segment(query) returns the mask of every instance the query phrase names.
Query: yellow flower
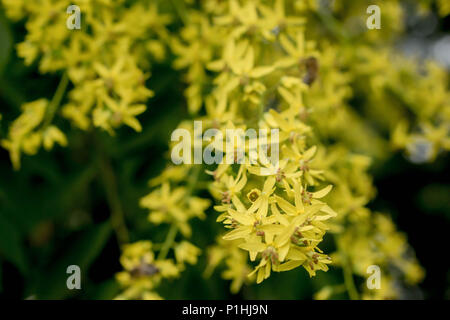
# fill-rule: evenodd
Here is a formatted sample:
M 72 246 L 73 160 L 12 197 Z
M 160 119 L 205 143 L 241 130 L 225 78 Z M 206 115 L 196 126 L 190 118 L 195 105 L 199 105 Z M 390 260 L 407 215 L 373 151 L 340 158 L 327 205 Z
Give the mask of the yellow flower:
M 55 142 L 63 146 L 67 146 L 67 141 L 65 136 L 59 129 L 54 126 L 45 126 L 44 121 L 48 107 L 48 101 L 43 99 L 22 105 L 22 113 L 18 118 L 14 120 L 10 127 L 7 139 L 1 140 L 1 145 L 9 151 L 13 166 L 16 170 L 20 168 L 20 158 L 22 152 L 29 155 L 33 155 L 37 153 L 42 144 L 48 150 L 52 148 Z
M 283 48 L 287 53 L 288 57 L 280 59 L 276 64 L 277 67 L 286 68 L 291 67 L 295 65 L 301 66 L 305 64 L 307 57 L 316 56 L 318 55 L 318 52 L 313 50 L 314 46 L 314 42 L 306 42 L 304 36 L 304 31 L 296 31 L 296 37 L 294 43 L 294 45 L 288 36 L 284 34 L 280 35 L 280 43 Z
M 54 126 L 50 126 L 44 131 L 43 136 L 43 145 L 46 150 L 48 150 L 52 149 L 55 142 L 62 146 L 67 146 L 67 139 L 65 135 L 58 128 Z
M 259 218 L 254 214 L 247 212 L 241 212 L 230 209 L 228 211 L 228 217 L 223 223 L 228 224 L 234 229 L 228 233 L 222 238 L 226 240 L 244 239 L 248 238 L 252 235 L 262 236 L 269 237 L 273 237 L 273 232 L 277 232 L 281 229 L 276 227 L 278 226 L 271 224 L 277 221 L 272 217 L 263 217 Z
M 168 182 L 164 182 L 160 188 L 155 190 L 140 200 L 140 204 L 141 206 L 150 210 L 148 218 L 153 224 L 170 223 L 176 224 L 183 235 L 188 236 L 191 234 L 191 229 L 188 223 L 188 220 L 195 217 L 204 218 L 204 212 L 209 206 L 209 200 L 188 196 L 186 187 L 178 187 L 172 190 L 171 190 Z
M 115 299 L 135 299 L 139 298 L 148 299 L 160 299 L 159 295 L 153 292 L 154 288 L 159 285 L 160 281 L 164 278 L 172 278 L 178 276 L 179 270 L 171 260 L 155 260 L 151 241 L 139 241 L 134 243 L 125 245 L 121 256 L 120 261 L 125 270 L 116 274 L 116 280 L 126 289 Z
M 178 244 L 175 248 L 175 255 L 177 263 L 182 265 L 186 262 L 190 264 L 194 265 L 197 263 L 197 259 L 201 252 L 201 250 L 192 244 L 186 241 L 182 241 L 182 242 Z
M 142 131 L 142 128 L 139 122 L 135 117 L 142 113 L 146 110 L 146 106 L 143 104 L 129 104 L 127 100 L 122 100 L 118 103 L 109 97 L 105 97 L 105 101 L 106 105 L 111 111 L 109 121 L 113 127 L 116 127 L 123 123 L 129 126 L 138 132 Z
M 275 0 L 273 8 L 270 7 L 263 4 L 261 4 L 258 8 L 262 13 L 264 17 L 264 23 L 261 24 L 261 27 L 264 28 L 263 34 L 266 39 L 273 41 L 275 40 L 277 36 L 288 28 L 300 26 L 304 24 L 306 20 L 302 17 L 290 16 L 286 16 L 285 4 L 285 0 Z
M 232 72 L 229 79 L 225 89 L 228 92 L 233 90 L 240 85 L 244 86 L 244 91 L 249 85 L 257 83 L 256 79 L 261 78 L 271 73 L 275 68 L 271 66 L 265 66 L 255 67 L 254 49 L 250 46 L 242 58 L 238 60 L 236 59 L 231 62 L 229 66 Z M 254 90 L 250 90 L 246 93 L 252 92 Z

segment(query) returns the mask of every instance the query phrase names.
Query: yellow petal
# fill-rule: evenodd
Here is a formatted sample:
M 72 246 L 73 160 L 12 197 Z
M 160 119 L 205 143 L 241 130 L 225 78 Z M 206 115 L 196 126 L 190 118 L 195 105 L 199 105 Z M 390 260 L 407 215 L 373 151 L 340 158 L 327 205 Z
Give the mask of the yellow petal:
M 288 271 L 293 269 L 299 266 L 304 262 L 302 261 L 297 261 L 291 260 L 289 261 L 279 265 L 276 270 L 278 272 Z
M 231 210 L 230 208 L 228 212 L 231 217 L 239 223 L 248 226 L 253 224 L 255 220 L 252 215 L 246 213 L 242 213 L 232 209 Z
M 250 234 L 251 230 L 249 227 L 245 226 L 243 227 L 238 227 L 237 229 L 233 230 L 225 235 L 223 237 L 224 240 L 234 240 L 244 238 L 248 236 Z
M 319 199 L 324 197 L 331 191 L 333 187 L 332 185 L 328 185 L 328 186 L 319 191 L 315 192 L 312 193 L 312 197 L 316 199 Z
M 261 243 L 255 242 L 247 242 L 239 245 L 238 247 L 244 250 L 246 250 L 252 252 L 261 252 L 265 250 L 266 249 L 266 245 L 260 242 Z

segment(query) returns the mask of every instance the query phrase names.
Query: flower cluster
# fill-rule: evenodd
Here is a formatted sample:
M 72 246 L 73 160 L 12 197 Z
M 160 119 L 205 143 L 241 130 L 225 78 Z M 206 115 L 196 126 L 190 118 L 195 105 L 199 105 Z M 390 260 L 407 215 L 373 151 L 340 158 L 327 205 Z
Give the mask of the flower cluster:
M 333 188 L 324 181 L 322 166 L 314 160 L 317 148 L 312 130 L 305 122 L 307 115 L 302 96 L 315 81 L 319 57 L 313 42 L 304 45 L 304 19 L 287 15 L 282 1 L 277 1 L 274 8 L 260 3 L 231 1 L 229 5 L 222 4 L 215 8 L 210 4 L 205 4 L 204 11 L 194 11 L 189 16 L 189 24 L 181 31 L 182 37 L 172 42 L 173 51 L 178 55 L 174 67 L 187 67 L 189 85 L 186 94 L 191 113 L 197 111 L 199 105 L 205 105 L 207 115 L 197 118 L 203 121 L 203 130 L 214 128 L 225 134 L 225 129 L 280 129 L 279 141 L 275 141 L 281 155 L 280 162 L 263 161 L 250 165 L 245 161 L 238 165 L 221 164 L 206 171 L 214 178 L 208 188 L 213 197 L 221 204 L 214 207 L 220 214 L 218 220 L 231 230 L 211 251 L 215 256 L 214 261 L 236 255 L 235 250 L 230 252 L 230 242 L 233 248 L 240 248 L 247 251 L 251 261 L 259 260 L 250 276 L 255 272 L 258 283 L 269 277 L 271 272 L 287 271 L 303 265 L 312 277 L 319 270 L 327 271 L 331 259 L 318 248 L 328 228 L 325 221 L 337 215 L 322 199 Z M 233 279 L 232 290 L 237 291 L 243 282 L 243 270 L 249 269 L 246 264 L 230 265 L 224 275 Z M 168 201 L 153 198 L 154 192 L 148 196 L 155 204 Z M 250 149 L 244 144 L 245 157 L 248 161 Z M 212 34 L 225 36 L 219 42 Z M 160 214 L 153 206 L 150 215 Z M 192 130 L 192 126 L 181 124 L 183 128 Z M 230 150 L 216 144 L 218 150 Z M 204 48 L 202 55 L 198 54 L 198 48 Z M 232 151 L 232 156 L 237 157 L 236 150 Z M 173 210 L 168 216 L 173 216 L 177 210 Z M 217 22 L 211 26 L 210 20 Z M 204 93 L 208 86 L 210 92 Z M 190 215 L 184 211 L 185 218 Z
M 215 265 L 220 258 L 226 259 L 231 244 L 249 252 L 250 261 L 258 261 L 250 275 L 256 273 L 256 282 L 264 280 L 273 271 L 283 271 L 302 266 L 313 276 L 317 270 L 327 270 L 331 260 L 317 248 L 327 230 L 333 233 L 340 249 L 331 256 L 336 258 L 336 264 L 359 276 L 365 276 L 353 263 L 359 261 L 366 266 L 379 263 L 382 267 L 399 261 L 411 267 L 401 269 L 412 283 L 418 282 L 424 275 L 413 256 L 400 260 L 409 249 L 403 237 L 394 229 L 379 228 L 381 242 L 373 242 L 374 230 L 369 228 L 359 230 L 361 238 L 383 254 L 383 260 L 377 259 L 367 251 L 368 259 L 360 259 L 367 253 L 351 250 L 343 239 L 352 239 L 352 229 L 380 220 L 379 216 L 365 207 L 376 194 L 368 172 L 372 157 L 379 159 L 385 157 L 389 142 L 366 121 L 365 114 L 358 114 L 349 103 L 356 87 L 368 96 L 367 110 L 387 97 L 387 87 L 379 87 L 383 96 L 375 101 L 370 100 L 378 95 L 375 87 L 358 88 L 365 83 L 374 83 L 381 77 L 398 84 L 405 71 L 401 64 L 392 69 L 392 60 L 387 59 L 392 77 L 384 77 L 385 73 L 372 70 L 381 55 L 372 46 L 382 38 L 371 38 L 356 44 L 348 41 L 348 37 L 362 38 L 367 34 L 337 34 L 327 26 L 317 26 L 317 19 L 330 18 L 332 12 L 345 11 L 344 7 L 334 7 L 327 11 L 304 2 L 276 1 L 268 3 L 261 1 L 231 1 L 227 4 L 215 1 L 206 1 L 200 10 L 191 9 L 188 22 L 179 40 L 175 41 L 174 51 L 178 57 L 174 66 L 178 68 L 187 68 L 188 89 L 186 95 L 191 112 L 196 112 L 203 104 L 207 113 L 199 118 L 210 127 L 223 131 L 227 128 L 280 128 L 280 162 L 272 165 L 220 165 L 207 171 L 214 179 L 208 190 L 221 203 L 214 208 L 220 213 L 218 220 L 231 230 L 210 251 Z M 387 28 L 390 32 L 401 31 L 396 22 L 401 14 L 399 2 L 392 2 L 383 7 L 383 12 L 388 13 Z M 448 92 L 444 89 L 446 82 L 441 75 L 442 93 L 425 118 L 430 119 L 448 109 L 446 104 Z M 417 91 L 416 95 L 433 90 L 426 84 L 438 75 L 424 75 L 409 68 L 412 77 L 424 84 L 424 91 Z M 245 264 L 233 270 L 227 263 L 228 275 L 235 274 L 234 284 L 241 284 L 242 270 L 249 269 Z M 341 42 L 336 43 L 316 35 L 323 28 Z M 346 252 L 355 252 L 347 255 L 350 262 L 344 264 L 339 257 Z M 331 189 L 327 182 L 335 186 L 326 202 L 320 201 Z M 384 297 L 398 297 L 398 292 L 391 290 Z M 387 254 L 383 248 L 396 247 L 395 253 Z M 374 59 L 360 58 L 367 50 Z M 198 47 L 205 48 L 200 55 L 195 53 Z M 448 129 L 448 120 L 439 122 Z M 443 132 L 442 140 L 448 138 L 448 132 Z M 404 108 L 393 104 L 389 108 Z M 445 142 L 435 147 L 441 150 Z M 413 91 L 411 84 L 407 90 Z M 192 36 L 193 29 L 197 36 Z
M 170 188 L 170 183 L 166 181 L 160 187 L 141 199 L 140 205 L 150 210 L 148 218 L 151 223 L 158 225 L 162 223 L 168 223 L 177 227 L 183 235 L 188 236 L 192 233 L 188 220 L 196 217 L 199 218 L 204 218 L 204 211 L 208 208 L 210 204 L 209 200 L 191 196 L 188 188 L 183 186 L 176 187 L 172 191 Z
M 55 143 L 66 146 L 67 142 L 66 136 L 55 126 L 48 123 L 46 115 L 50 106 L 48 101 L 43 99 L 22 105 L 22 113 L 11 125 L 9 129 L 9 138 L 2 140 L 1 145 L 9 151 L 12 163 L 17 170 L 20 166 L 20 153 L 23 152 L 29 155 L 33 155 L 37 153 L 38 149 L 42 146 L 47 150 L 51 149 Z
M 179 20 L 160 12 L 155 2 L 111 0 L 79 0 L 83 16 L 82 29 L 71 33 L 65 27 L 67 0 L 1 0 L 12 19 L 27 18 L 27 35 L 17 52 L 29 64 L 38 60 L 41 73 L 58 72 L 64 74 L 53 101 L 40 100 L 23 105 L 23 113 L 11 124 L 8 137 L 1 142 L 8 149 L 15 167 L 19 169 L 21 153 L 35 154 L 41 145 L 50 150 L 55 143 L 67 145 L 65 136 L 52 122 L 57 111 L 74 126 L 86 130 L 93 126 L 112 133 L 122 124 L 141 131 L 137 116 L 145 111 L 147 101 L 153 94 L 146 84 L 152 66 L 170 53 L 174 56 L 172 66 L 184 74 L 186 104 L 191 118 L 179 124 L 194 136 L 193 120 L 202 121 L 204 131 L 215 128 L 225 136 L 226 129 L 278 129 L 279 136 L 266 136 L 270 143 L 257 142 L 266 151 L 267 159 L 215 165 L 171 165 L 149 183 L 153 189 L 139 204 L 147 210 L 150 224 L 169 226 L 164 243 L 141 241 L 124 246 L 121 262 L 125 270 L 116 276 L 125 289 L 118 299 L 160 299 L 156 291 L 161 280 L 178 276 L 187 264 L 196 264 L 202 250 L 188 241 L 193 232 L 191 219 L 204 218 L 213 198 L 217 220 L 227 230 L 208 249 L 207 277 L 224 262 L 223 278 L 231 281 L 231 291 L 236 294 L 244 284 L 255 281 L 259 283 L 274 273 L 302 267 L 312 277 L 319 271 L 327 271 L 330 264 L 343 269 L 345 284 L 326 287 L 317 297 L 327 297 L 346 289 L 351 298 L 377 299 L 401 297 L 393 282 L 418 283 L 424 275 L 403 234 L 399 233 L 388 215 L 371 211 L 366 207 L 376 194 L 369 171 L 372 161 L 382 161 L 398 149 L 405 150 L 412 162 L 431 161 L 450 147 L 450 97 L 447 72 L 433 63 L 423 64 L 413 59 L 406 59 L 393 50 L 391 44 L 402 30 L 400 0 L 379 3 L 383 14 L 383 28 L 375 33 L 366 29 L 364 12 L 371 1 L 234 0 L 174 1 Z M 353 277 L 364 277 L 369 265 L 379 265 L 383 270 L 383 290 L 374 292 L 355 288 Z M 237 150 L 224 147 L 235 141 L 210 144 L 218 151 L 227 151 L 226 157 L 239 158 Z M 325 236 L 333 239 L 336 246 L 336 252 L 323 252 L 320 247 Z M 446 1 L 436 2 L 443 16 L 450 11 Z M 243 138 L 244 159 L 249 160 L 251 150 Z M 423 11 L 432 1 L 418 1 Z M 279 161 L 270 161 L 274 152 L 279 152 Z M 72 87 L 64 100 L 62 96 L 70 83 Z
M 140 241 L 125 246 L 120 261 L 124 270 L 116 275 L 118 282 L 126 288 L 116 299 L 134 299 L 138 298 L 154 300 L 161 299 L 158 294 L 152 290 L 159 284 L 162 279 L 177 277 L 179 273 L 178 269 L 171 259 L 156 259 L 152 250 L 152 243 L 149 241 Z
M 45 133 L 49 131 L 52 136 L 58 135 L 58 141 L 64 145 L 61 135 L 52 123 L 57 112 L 70 121 L 73 126 L 87 131 L 92 126 L 100 128 L 114 135 L 114 129 L 124 124 L 140 132 L 142 127 L 136 117 L 146 110 L 146 102 L 154 94 L 145 86 L 150 74 L 151 61 L 159 61 L 164 57 L 167 38 L 166 24 L 171 21 L 168 15 L 159 13 L 155 3 L 137 2 L 130 6 L 124 6 L 124 1 L 96 0 L 86 0 L 78 2 L 82 15 L 81 30 L 70 30 L 65 26 L 69 15 L 65 12 L 71 2 L 66 0 L 12 1 L 4 0 L 3 3 L 9 16 L 14 19 L 27 18 L 25 40 L 17 46 L 18 55 L 24 59 L 28 66 L 38 60 L 40 73 L 59 73 L 65 74 L 50 108 L 42 110 L 45 103 L 40 100 L 30 104 L 39 108 L 26 105 L 22 109 L 30 115 L 20 116 L 14 125 L 16 129 L 10 130 L 8 139 L 3 144 L 10 152 L 15 168 L 20 168 L 20 153 L 33 154 L 39 147 L 38 141 L 45 140 Z M 41 125 L 38 120 L 41 112 L 46 113 L 48 119 Z M 70 83 L 72 86 L 65 100 L 62 96 Z M 35 128 L 33 132 L 28 132 L 30 127 Z M 47 143 L 45 147 L 51 147 L 52 143 Z M 19 126 L 24 128 L 17 130 Z M 31 133 L 33 137 L 30 142 Z

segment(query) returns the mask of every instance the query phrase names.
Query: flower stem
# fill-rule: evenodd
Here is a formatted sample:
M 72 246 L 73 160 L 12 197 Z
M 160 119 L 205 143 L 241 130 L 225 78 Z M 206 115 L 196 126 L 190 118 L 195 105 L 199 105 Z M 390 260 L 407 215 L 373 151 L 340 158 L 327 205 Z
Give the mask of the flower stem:
M 50 125 L 57 111 L 64 96 L 66 90 L 69 83 L 69 79 L 67 73 L 64 73 L 62 78 L 52 99 L 48 107 L 44 123 L 44 127 Z
M 359 299 L 359 295 L 354 282 L 352 270 L 348 256 L 346 255 L 344 251 L 339 244 L 339 240 L 337 236 L 335 239 L 338 249 L 338 251 L 342 260 L 342 266 L 343 270 L 344 282 L 346 289 L 350 299 L 353 300 L 357 300 Z
M 165 240 L 159 253 L 157 259 L 162 260 L 166 258 L 169 251 L 172 247 L 175 241 L 176 236 L 178 231 L 178 227 L 174 222 L 170 228 Z M 196 185 L 202 166 L 201 165 L 197 165 L 193 167 L 193 172 L 190 176 L 187 186 L 187 192 L 185 197 L 189 197 L 192 193 Z
M 175 240 L 178 229 L 177 225 L 176 224 L 172 224 L 166 237 L 166 239 L 162 246 L 161 250 L 158 255 L 158 260 L 162 260 L 166 258 L 169 251 L 173 244 Z
M 101 176 L 106 193 L 107 202 L 110 208 L 111 213 L 110 214 L 111 224 L 116 234 L 117 239 L 120 245 L 127 243 L 129 240 L 129 234 L 125 222 L 124 215 L 118 192 L 117 181 L 112 167 L 110 163 L 104 154 L 101 154 L 99 164 Z
M 354 282 L 352 271 L 348 263 L 348 261 L 346 261 L 343 266 L 344 278 L 345 285 L 348 293 L 351 300 L 358 300 L 359 296 Z

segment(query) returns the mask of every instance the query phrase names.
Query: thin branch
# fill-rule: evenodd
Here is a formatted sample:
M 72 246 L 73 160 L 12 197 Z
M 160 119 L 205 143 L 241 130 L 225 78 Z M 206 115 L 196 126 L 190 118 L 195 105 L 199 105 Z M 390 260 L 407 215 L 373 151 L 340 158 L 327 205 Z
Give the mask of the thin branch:
M 344 282 L 348 294 L 351 300 L 357 300 L 359 299 L 359 295 L 355 285 L 352 270 L 349 259 L 347 255 L 342 249 L 339 243 L 338 237 L 334 237 L 337 244 L 338 250 L 339 253 L 342 260 L 342 266 L 343 270 Z
M 112 226 L 116 234 L 119 244 L 121 245 L 129 242 L 129 234 L 125 222 L 123 209 L 121 204 L 119 195 L 118 190 L 117 180 L 112 167 L 109 161 L 103 152 L 99 158 L 99 166 L 104 188 L 105 188 L 107 201 L 110 208 L 111 214 L 110 212 L 111 217 L 110 217 Z
M 172 224 L 166 237 L 165 241 L 162 246 L 161 250 L 158 255 L 158 260 L 162 260 L 166 258 L 169 251 L 171 247 L 172 247 L 175 240 L 178 229 L 177 225 L 176 224 Z
M 64 73 L 64 74 L 51 101 L 48 107 L 46 115 L 45 114 L 44 127 L 45 127 L 51 124 L 56 113 L 60 105 L 66 91 L 67 87 L 69 83 L 69 79 L 67 73 Z
M 175 241 L 176 236 L 178 231 L 178 227 L 176 224 L 172 224 L 160 251 L 158 255 L 158 260 L 162 260 L 166 258 L 169 251 L 172 247 Z M 198 179 L 202 166 L 197 164 L 193 169 L 194 172 L 190 175 L 187 186 L 187 192 L 185 196 L 186 198 L 190 196 L 193 192 L 196 186 Z

